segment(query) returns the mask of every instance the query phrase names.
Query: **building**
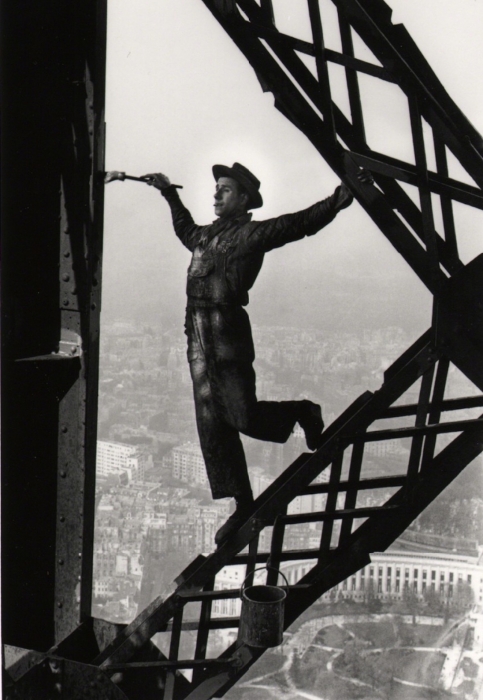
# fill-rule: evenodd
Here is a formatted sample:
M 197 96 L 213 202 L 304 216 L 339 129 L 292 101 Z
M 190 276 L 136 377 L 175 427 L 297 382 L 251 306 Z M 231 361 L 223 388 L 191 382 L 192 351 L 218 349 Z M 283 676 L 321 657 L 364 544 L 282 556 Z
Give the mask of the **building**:
M 118 590 L 118 583 L 111 577 L 101 577 L 93 581 L 93 592 L 94 598 L 104 597 L 107 598 L 112 598 Z
M 173 448 L 171 452 L 172 466 L 172 473 L 174 477 L 186 483 L 202 485 L 207 485 L 208 481 L 204 461 L 200 446 L 189 442 Z
M 399 455 L 407 453 L 407 449 L 403 447 L 400 439 L 390 439 L 386 440 L 382 440 L 371 442 L 367 442 L 365 445 L 365 452 L 369 455 L 373 455 L 379 457 L 385 457 L 389 455 Z
M 95 573 L 94 580 L 103 579 L 114 576 L 116 568 L 116 554 L 112 551 L 107 551 L 104 549 L 97 549 L 94 553 L 94 571 Z
M 143 481 L 145 470 L 149 466 L 152 461 L 152 457 L 143 451 L 141 447 L 119 442 L 113 442 L 97 440 L 97 476 L 104 477 L 114 474 L 127 476 L 128 481 Z
M 288 504 L 287 514 L 296 514 L 323 510 L 326 497 L 322 494 L 310 494 L 312 495 L 297 496 Z M 250 481 L 252 486 L 253 494 L 255 500 L 273 482 L 275 477 L 267 475 L 263 468 L 259 467 L 250 467 L 249 470 Z M 323 483 L 328 482 L 329 474 L 324 471 L 314 480 L 317 483 Z M 301 430 L 297 425 L 294 431 Z
M 274 481 L 274 477 L 267 475 L 264 470 L 260 467 L 249 467 L 249 472 L 250 480 L 252 487 L 253 495 L 255 499 Z
M 167 551 L 168 547 L 168 534 L 165 522 L 164 526 L 152 525 L 148 528 L 142 547 L 142 553 L 156 554 L 157 555 Z
M 246 567 L 243 565 L 237 565 L 233 566 L 225 566 L 216 576 L 215 581 L 214 590 L 218 591 L 225 590 L 236 590 L 236 596 L 224 599 L 218 599 L 213 601 L 213 617 L 235 617 L 240 615 L 241 605 L 240 589 L 244 580 L 246 575 L 245 571 Z
M 213 508 L 202 507 L 195 509 L 196 514 L 194 521 L 194 527 L 196 547 L 197 550 L 203 552 L 208 552 L 212 550 L 216 532 L 219 526 L 220 517 L 218 509 Z
M 464 584 L 471 589 L 474 603 L 481 605 L 483 601 L 483 556 L 481 552 L 477 554 L 450 552 L 407 551 L 398 547 L 398 542 L 395 547 L 381 553 L 372 553 L 371 563 L 322 596 L 320 600 L 330 600 L 333 590 L 339 591 L 342 597 L 360 601 L 364 600 L 368 594 L 381 600 L 402 600 L 406 592 L 412 591 L 420 600 L 431 591 L 441 598 L 447 600 L 456 596 L 458 588 Z M 289 562 L 282 564 L 282 570 L 291 584 L 296 583 L 311 569 L 315 561 L 308 560 L 296 562 Z

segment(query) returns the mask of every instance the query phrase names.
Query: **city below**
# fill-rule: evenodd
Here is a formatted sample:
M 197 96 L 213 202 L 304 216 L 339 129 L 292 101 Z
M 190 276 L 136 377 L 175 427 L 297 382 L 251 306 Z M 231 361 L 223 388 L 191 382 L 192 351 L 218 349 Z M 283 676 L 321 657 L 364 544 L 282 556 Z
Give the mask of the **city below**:
M 184 335 L 177 330 L 119 321 L 103 327 L 101 339 L 101 369 L 99 407 L 93 615 L 125 624 L 153 600 L 170 588 L 174 579 L 197 554 L 214 551 L 214 534 L 230 514 L 231 499 L 212 500 L 197 437 L 191 384 Z M 326 607 L 328 613 L 340 612 L 340 605 L 360 606 L 362 612 L 381 615 L 396 610 L 413 616 L 436 615 L 443 619 L 473 614 L 473 641 L 482 635 L 478 610 L 483 611 L 483 494 L 480 462 L 466 469 L 470 476 L 458 481 L 425 511 L 387 552 L 372 555 L 370 565 L 322 596 L 315 608 Z M 365 333 L 361 337 L 347 333 L 323 334 L 319 331 L 284 327 L 254 327 L 258 398 L 273 400 L 308 398 L 321 404 L 326 426 L 364 390 L 377 390 L 389 365 L 415 340 L 397 326 Z M 306 448 L 302 430 L 297 427 L 285 446 L 243 438 L 255 498 Z M 407 467 L 409 444 L 406 439 L 367 443 L 363 466 L 364 476 L 402 473 Z M 321 531 L 314 525 L 294 525 L 284 546 L 289 549 L 317 549 Z M 289 507 L 289 514 L 324 510 L 326 495 L 295 497 Z M 245 567 L 227 567 L 217 575 L 215 588 L 241 588 Z M 310 561 L 285 562 L 281 569 L 292 585 L 314 564 Z M 240 599 L 215 600 L 214 615 L 231 617 L 239 613 Z M 448 382 L 451 396 L 475 393 L 456 370 Z M 357 506 L 375 505 L 375 492 L 366 491 Z M 260 537 L 260 550 L 270 547 L 269 527 Z M 480 682 L 473 678 L 470 691 L 462 697 L 473 699 Z M 417 399 L 418 385 L 402 398 L 409 403 Z M 293 640 L 299 656 L 307 654 L 307 645 Z M 446 672 L 445 690 L 455 689 Z M 464 678 L 461 654 L 458 669 Z M 323 471 L 318 480 L 329 479 Z M 339 536 L 335 525 L 333 537 Z

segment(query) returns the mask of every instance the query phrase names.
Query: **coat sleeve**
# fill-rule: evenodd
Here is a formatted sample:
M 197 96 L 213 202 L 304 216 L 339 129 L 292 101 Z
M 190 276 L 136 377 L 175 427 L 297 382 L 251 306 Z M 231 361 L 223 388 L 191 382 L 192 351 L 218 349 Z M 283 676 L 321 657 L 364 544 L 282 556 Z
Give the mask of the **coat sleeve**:
M 300 240 L 306 236 L 310 236 L 315 234 L 334 219 L 337 213 L 351 203 L 353 197 L 344 198 L 339 186 L 331 196 L 299 212 L 285 215 L 259 222 L 254 222 L 247 235 L 244 243 L 250 252 L 267 252 L 275 248 L 280 247 L 290 242 Z
M 160 191 L 170 206 L 174 229 L 177 236 L 183 244 L 191 251 L 196 248 L 206 227 L 197 225 L 194 221 L 189 211 L 182 202 L 175 187 L 170 186 Z

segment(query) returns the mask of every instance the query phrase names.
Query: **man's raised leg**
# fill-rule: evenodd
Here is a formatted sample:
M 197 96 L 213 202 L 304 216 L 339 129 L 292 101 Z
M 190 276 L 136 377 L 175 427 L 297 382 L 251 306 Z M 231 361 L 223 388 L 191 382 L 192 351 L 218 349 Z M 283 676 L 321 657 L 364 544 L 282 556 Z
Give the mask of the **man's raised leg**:
M 214 389 L 216 401 L 221 408 L 226 423 L 246 435 L 256 439 L 279 443 L 286 443 L 297 422 L 304 431 L 308 448 L 313 451 L 319 447 L 324 426 L 320 406 L 308 400 L 288 401 L 258 401 L 256 395 L 256 376 L 251 363 L 220 363 L 217 368 L 218 380 Z

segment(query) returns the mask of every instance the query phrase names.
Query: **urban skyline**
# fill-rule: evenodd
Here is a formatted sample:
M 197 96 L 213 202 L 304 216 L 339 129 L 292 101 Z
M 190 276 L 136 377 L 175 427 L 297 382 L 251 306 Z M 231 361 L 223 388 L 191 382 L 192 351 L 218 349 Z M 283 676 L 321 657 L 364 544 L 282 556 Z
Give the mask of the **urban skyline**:
M 197 437 L 191 386 L 183 333 L 167 324 L 155 327 L 132 321 L 105 323 L 101 337 L 101 360 L 98 449 L 98 499 L 94 567 L 94 595 L 107 606 L 104 612 L 127 621 L 171 584 L 171 580 L 199 553 L 213 551 L 215 533 L 229 514 L 229 500 L 212 501 Z M 277 400 L 305 396 L 321 402 L 326 423 L 332 422 L 341 411 L 365 389 L 377 389 L 388 366 L 410 343 L 410 335 L 397 326 L 366 332 L 360 337 L 351 333 L 324 333 L 310 328 L 254 327 L 257 351 L 256 366 L 260 398 Z M 306 447 L 302 432 L 298 427 L 286 445 L 259 442 L 243 437 L 254 494 L 258 496 Z M 424 532 L 476 540 L 483 545 L 483 503 L 480 489 L 476 488 L 469 508 L 454 513 L 455 529 L 438 530 L 442 520 L 423 514 Z M 365 476 L 403 470 L 409 451 L 404 439 L 368 444 L 364 464 Z M 294 547 L 317 546 L 319 533 L 308 526 L 297 526 L 286 541 Z M 297 497 L 288 508 L 291 513 L 323 510 L 326 496 Z M 455 396 L 466 390 L 464 378 L 455 370 L 449 385 Z M 417 385 L 405 397 L 405 401 L 415 400 Z M 366 492 L 364 505 L 373 505 L 371 492 Z

